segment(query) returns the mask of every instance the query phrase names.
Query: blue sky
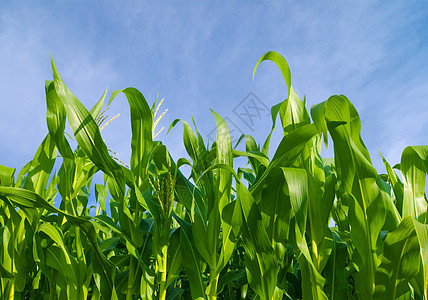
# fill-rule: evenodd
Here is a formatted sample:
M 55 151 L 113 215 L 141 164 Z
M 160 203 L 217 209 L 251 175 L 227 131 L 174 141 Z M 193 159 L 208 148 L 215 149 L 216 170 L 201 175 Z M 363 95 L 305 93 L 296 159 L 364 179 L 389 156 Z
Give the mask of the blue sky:
M 110 91 L 132 86 L 138 88 L 151 105 L 157 96 L 165 99 L 162 108 L 169 108 L 159 127 L 166 127 L 159 137 L 167 146 L 175 159 L 185 156 L 180 125 L 167 135 L 165 131 L 174 119 L 180 118 L 190 122 L 193 115 L 200 131 L 207 140 L 215 125 L 210 108 L 234 124 L 235 129 L 252 135 L 262 143 L 271 125 L 270 116 L 263 114 L 251 120 L 237 118 L 237 113 L 247 101 L 256 101 L 269 108 L 286 97 L 286 86 L 277 67 L 272 62 L 265 62 L 259 68 L 253 83 L 252 74 L 255 63 L 267 51 L 274 50 L 286 57 L 291 69 L 293 86 L 301 98 L 306 94 L 309 108 L 335 94 L 345 94 L 356 107 L 362 120 L 362 137 L 378 170 L 384 172 L 378 150 L 393 164 L 398 163 L 403 149 L 408 145 L 424 145 L 428 143 L 428 18 L 428 6 L 425 1 L 209 1 L 30 1 L 1 0 L 0 5 L 0 164 L 19 169 L 31 159 L 46 134 L 44 80 L 51 79 L 50 54 L 52 54 L 63 79 L 79 100 L 89 108 L 99 99 L 106 87 Z M 109 116 L 121 115 L 102 131 L 109 148 L 119 153 L 122 160 L 129 163 L 130 149 L 129 107 L 124 97 L 120 95 L 109 110 Z M 278 131 L 275 140 L 281 139 Z

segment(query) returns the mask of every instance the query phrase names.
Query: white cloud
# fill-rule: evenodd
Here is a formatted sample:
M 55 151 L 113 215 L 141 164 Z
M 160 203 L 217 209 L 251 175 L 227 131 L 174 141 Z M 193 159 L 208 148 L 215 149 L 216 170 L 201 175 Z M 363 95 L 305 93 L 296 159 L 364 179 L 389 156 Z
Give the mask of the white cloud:
M 115 72 L 107 60 L 96 60 L 89 45 L 81 44 L 75 38 L 76 34 L 68 35 L 66 31 L 67 23 L 55 26 L 43 17 L 49 17 L 45 10 L 34 7 L 13 7 L 1 11 L 0 16 L 0 62 L 2 66 L 0 74 L 0 89 L 2 90 L 0 128 L 1 135 L 0 156 L 0 164 L 20 168 L 31 159 L 47 132 L 45 121 L 46 110 L 44 84 L 44 79 L 52 79 L 50 63 L 50 51 L 54 56 L 58 67 L 63 78 L 72 91 L 89 107 L 97 101 L 106 87 L 115 77 Z
M 64 81 L 76 96 L 90 108 L 108 85 L 113 89 L 134 86 L 141 89 L 150 105 L 158 92 L 169 110 L 163 121 L 166 130 L 174 118 L 182 118 L 190 122 L 194 114 L 199 130 L 206 135 L 214 126 L 214 120 L 208 108 L 212 108 L 224 117 L 233 117 L 232 109 L 252 90 L 268 107 L 275 104 L 285 97 L 285 84 L 277 68 L 272 63 L 263 63 L 258 69 L 255 82 L 251 82 L 252 69 L 258 58 L 268 50 L 278 51 L 286 57 L 291 67 L 293 85 L 301 98 L 307 92 L 309 106 L 324 100 L 332 94 L 346 94 L 355 105 L 362 119 L 362 136 L 373 157 L 378 157 L 377 148 L 395 163 L 402 143 L 420 144 L 427 140 L 426 127 L 426 84 L 428 73 L 425 67 L 428 61 L 423 21 L 428 14 L 426 9 L 399 2 L 385 3 L 368 1 L 319 3 L 296 1 L 217 5 L 194 2 L 183 4 L 161 5 L 123 1 L 119 4 L 100 4 L 74 8 L 69 4 L 18 6 L 6 5 L 0 13 L 0 64 L 0 87 L 2 91 L 0 129 L 2 140 L 0 146 L 0 163 L 10 165 L 22 164 L 31 158 L 46 131 L 43 81 L 52 77 L 48 58 L 51 51 Z M 120 153 L 121 160 L 129 161 L 130 147 L 129 108 L 123 96 L 115 101 L 109 115 L 122 114 L 104 131 L 110 148 Z M 180 129 L 174 129 L 173 134 L 161 135 L 176 159 L 184 154 Z M 270 127 L 270 119 L 266 119 L 254 135 L 262 143 Z M 22 120 L 31 120 L 33 126 L 29 126 Z

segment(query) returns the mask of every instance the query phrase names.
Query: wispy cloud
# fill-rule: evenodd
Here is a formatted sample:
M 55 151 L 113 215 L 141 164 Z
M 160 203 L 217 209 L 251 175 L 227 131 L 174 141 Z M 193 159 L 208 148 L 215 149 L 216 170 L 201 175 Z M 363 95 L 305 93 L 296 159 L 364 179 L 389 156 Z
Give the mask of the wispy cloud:
M 1 134 L 0 163 L 6 165 L 14 167 L 21 167 L 30 160 L 47 132 L 45 117 L 46 111 L 44 84 L 44 79 L 52 79 L 49 54 L 53 53 L 62 76 L 73 91 L 88 106 L 95 103 L 102 94 L 103 89 L 114 79 L 115 73 L 108 60 L 101 58 L 94 58 L 90 45 L 80 42 L 78 38 L 79 33 L 69 34 L 70 24 L 65 21 L 58 25 L 49 18 L 52 12 L 36 7 L 14 7 L 10 6 L 0 11 L 0 62 L 2 66 L 0 74 L 0 88 L 2 92 L 0 126 Z
M 417 1 L 384 3 L 370 1 L 321 3 L 302 1 L 249 2 L 244 5 L 232 2 L 227 5 L 202 3 L 194 1 L 164 5 L 131 2 L 90 4 L 81 9 L 81 0 L 67 3 L 19 5 L 7 0 L 0 9 L 0 61 L 2 65 L 0 76 L 2 92 L 0 127 L 1 132 L 0 163 L 18 165 L 28 161 L 46 132 L 43 80 L 51 78 L 48 53 L 53 54 L 64 80 L 77 97 L 89 107 L 96 101 L 107 86 L 113 89 L 134 86 L 142 91 L 149 103 L 153 102 L 158 92 L 165 99 L 164 106 L 170 108 L 161 125 L 167 128 L 174 118 L 182 118 L 190 122 L 192 114 L 205 138 L 215 126 L 209 107 L 230 120 L 262 142 L 270 127 L 270 118 L 263 119 L 254 133 L 233 115 L 233 110 L 251 90 L 269 107 L 284 99 L 286 88 L 278 69 L 271 63 L 263 63 L 258 69 L 255 82 L 251 81 L 252 69 L 258 58 L 268 50 L 275 50 L 284 55 L 290 63 L 293 85 L 301 97 L 306 93 L 309 105 L 326 100 L 330 95 L 343 93 L 349 97 L 359 111 L 362 121 L 363 138 L 374 158 L 378 149 L 392 162 L 398 162 L 401 145 L 426 143 L 428 136 L 422 128 L 426 127 L 426 82 L 428 78 L 427 36 L 424 21 L 428 16 L 428 10 Z M 121 114 L 103 133 L 110 147 L 119 153 L 126 163 L 129 159 L 130 150 L 129 107 L 122 95 L 113 104 L 110 115 Z M 184 156 L 180 125 L 170 134 L 160 136 L 170 148 L 174 157 Z M 33 126 L 27 126 L 23 120 L 31 120 Z M 380 160 L 375 158 L 375 164 L 381 167 Z

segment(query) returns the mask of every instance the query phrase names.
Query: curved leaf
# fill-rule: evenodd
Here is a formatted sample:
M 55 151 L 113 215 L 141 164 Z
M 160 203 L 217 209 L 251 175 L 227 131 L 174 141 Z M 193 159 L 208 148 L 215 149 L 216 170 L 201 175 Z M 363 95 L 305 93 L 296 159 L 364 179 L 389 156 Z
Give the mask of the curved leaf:
M 55 90 L 57 95 L 63 103 L 71 129 L 72 129 L 77 142 L 81 148 L 91 161 L 108 175 L 114 178 L 123 189 L 122 194 L 124 194 L 124 177 L 122 169 L 110 156 L 100 133 L 99 128 L 91 114 L 88 111 L 76 97 L 72 94 L 63 81 L 58 71 L 52 57 L 51 59 Z

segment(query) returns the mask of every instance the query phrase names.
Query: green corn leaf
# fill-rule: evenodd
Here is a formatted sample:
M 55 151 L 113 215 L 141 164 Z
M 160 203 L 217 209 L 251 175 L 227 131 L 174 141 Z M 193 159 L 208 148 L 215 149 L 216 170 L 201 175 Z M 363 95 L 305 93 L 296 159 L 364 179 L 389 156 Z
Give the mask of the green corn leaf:
M 192 175 L 194 180 L 198 179 L 197 184 L 199 189 L 197 193 L 201 192 L 208 200 L 202 201 L 199 196 L 195 198 L 199 207 L 200 211 L 205 220 L 207 218 L 207 214 L 211 211 L 214 200 L 213 180 L 212 174 L 206 172 L 206 176 L 200 178 L 200 176 L 211 164 L 209 161 L 209 154 L 205 146 L 202 138 L 198 132 L 194 133 L 187 122 L 177 119 L 171 125 L 169 131 L 173 128 L 177 122 L 181 121 L 183 125 L 183 142 L 186 150 L 193 162 L 192 171 Z
M 192 229 L 192 225 L 179 218 L 176 216 L 174 216 L 179 223 L 181 227 L 180 232 L 180 242 L 181 248 L 182 258 L 185 263 L 183 265 L 189 279 L 190 287 L 190 291 L 193 299 L 206 299 L 205 290 L 205 285 L 203 281 L 202 275 L 201 264 L 201 260 L 194 244 L 193 240 Z
M 173 232 L 170 239 L 170 244 L 168 248 L 168 257 L 167 261 L 168 265 L 167 269 L 168 269 L 167 281 L 166 285 L 169 287 L 175 279 L 179 277 L 180 272 L 182 268 L 183 261 L 182 257 L 180 241 L 180 228 L 176 228 Z
M 52 58 L 51 60 L 53 72 L 55 90 L 57 95 L 63 103 L 70 126 L 80 147 L 91 161 L 108 175 L 115 178 L 122 190 L 122 194 L 124 194 L 124 173 L 122 169 L 110 156 L 100 133 L 99 128 L 91 114 L 87 110 L 76 97 L 72 94 L 63 81 L 58 71 Z
M 307 143 L 312 137 L 318 133 L 317 127 L 313 124 L 309 124 L 298 128 L 287 135 L 283 137 L 267 169 L 261 176 L 257 178 L 256 182 L 250 187 L 250 191 L 254 194 L 258 192 L 262 184 L 266 178 L 269 172 L 276 167 L 286 167 L 291 166 L 294 162 L 299 156 L 305 147 Z
M 246 168 L 242 168 L 238 167 L 238 177 L 242 177 L 243 174 L 245 180 L 251 184 L 254 184 L 256 177 L 255 178 L 255 173 L 252 169 Z
M 109 102 L 111 102 L 115 96 L 121 92 L 124 93 L 128 101 L 130 107 L 131 121 L 131 130 L 132 134 L 131 147 L 132 153 L 130 162 L 131 166 L 131 170 L 134 176 L 138 188 L 141 188 L 146 179 L 146 170 L 149 163 L 149 155 L 153 147 L 152 132 L 153 119 L 151 110 L 141 92 L 134 88 L 126 88 L 126 89 L 114 91 L 112 96 Z
M 332 250 L 324 270 L 323 274 L 326 279 L 326 285 L 324 289 L 329 299 L 332 300 L 346 299 L 347 295 L 346 295 L 348 284 L 345 273 L 346 263 L 348 258 L 347 245 L 338 235 L 339 232 L 334 231 L 330 231 L 333 244 L 332 245 Z
M 315 266 L 312 258 L 310 255 L 305 236 L 306 229 L 308 197 L 308 184 L 307 173 L 304 169 L 292 168 L 281 168 L 284 177 L 287 184 L 288 190 L 290 197 L 290 202 L 294 217 L 294 230 L 292 233 L 292 242 L 302 254 L 299 259 L 299 264 L 302 270 L 302 289 L 304 298 L 313 299 L 327 299 L 327 298 L 323 291 L 323 287 L 325 281 Z
M 289 237 L 289 228 L 292 215 L 292 211 L 290 203 L 287 189 L 285 185 L 285 181 L 281 168 L 277 168 L 271 171 L 266 181 L 267 185 L 265 189 L 263 189 L 262 196 L 263 201 L 260 201 L 260 208 L 264 224 L 272 244 L 275 242 L 285 244 Z M 282 257 L 278 257 L 279 260 L 282 260 Z
M 81 237 L 81 232 L 79 227 L 75 228 L 75 237 L 77 268 L 77 275 L 78 273 L 77 279 L 77 283 L 78 287 L 81 287 L 83 295 L 87 295 L 88 285 L 87 281 L 91 279 L 92 277 L 92 270 L 88 268 L 87 267 L 87 263 L 84 251 L 84 248 Z
M 11 168 L 1 165 L 0 166 L 0 185 L 3 186 L 13 186 L 14 184 L 14 175 L 16 170 L 15 168 Z
M 72 194 L 75 192 L 73 188 L 74 184 L 75 170 L 75 157 L 71 148 L 65 136 L 66 116 L 66 112 L 65 107 L 60 98 L 59 98 L 55 89 L 55 85 L 53 81 L 45 81 L 46 102 L 47 106 L 46 120 L 50 136 L 58 149 L 63 159 L 63 162 L 58 173 L 58 189 L 62 197 L 65 206 L 65 210 L 73 214 L 77 214 L 75 206 L 71 203 L 72 199 Z
M 242 270 L 229 270 L 225 275 L 220 278 L 218 286 L 218 291 L 219 293 L 224 289 L 226 285 L 234 281 L 239 281 L 244 278 L 245 278 L 246 274 L 245 269 L 240 269 Z
M 422 264 L 422 270 L 418 273 L 422 275 L 417 279 L 422 282 L 420 282 L 420 286 L 423 286 L 422 291 L 424 300 L 428 299 L 428 224 L 423 224 L 417 221 L 418 220 L 413 220 L 414 227 L 418 238 L 420 249 L 421 258 Z
M 263 61 L 269 60 L 274 62 L 279 68 L 283 76 L 287 86 L 287 95 L 291 94 L 290 93 L 291 87 L 291 74 L 287 61 L 278 53 L 274 51 L 270 51 L 266 53 L 258 60 L 253 70 L 253 81 L 255 76 L 255 75 L 258 65 Z
M 27 175 L 26 182 L 25 180 L 24 188 L 32 190 L 43 197 L 44 197 L 47 186 L 48 181 L 55 162 L 56 156 L 56 149 L 55 144 L 50 135 L 48 134 L 43 141 L 39 147 L 33 159 Z
M 396 207 L 401 217 L 402 213 L 403 207 L 404 189 L 404 186 L 400 179 L 383 156 L 381 155 L 383 161 L 388 175 L 388 179 L 391 184 L 393 188 L 394 194 L 396 198 Z
M 106 207 L 107 191 L 107 187 L 104 185 L 95 184 L 95 197 L 103 211 L 106 211 Z M 98 212 L 97 215 L 99 214 Z
M 274 62 L 280 70 L 283 76 L 287 86 L 287 99 L 281 103 L 279 110 L 282 126 L 284 131 L 284 135 L 292 131 L 301 126 L 309 124 L 310 122 L 309 114 L 308 114 L 305 101 L 301 101 L 298 97 L 296 93 L 291 84 L 291 75 L 289 67 L 287 61 L 278 53 L 273 51 L 269 51 L 260 58 L 255 67 L 253 71 L 253 80 L 256 71 L 259 64 L 263 61 L 269 60 Z M 270 134 L 268 138 L 269 140 Z
M 253 197 L 243 184 L 238 181 L 237 186 L 238 203 L 242 210 L 243 222 L 242 231 L 245 250 L 245 263 L 248 282 L 254 291 L 258 294 L 261 299 L 273 299 L 276 290 L 276 286 L 278 267 L 276 261 L 275 253 L 263 224 L 261 213 Z
M 32 161 L 30 161 L 20 170 L 18 175 L 17 178 L 15 185 L 17 187 L 23 187 L 25 183 L 26 175 L 28 172 L 31 166 Z
M 360 136 L 361 126 L 357 112 L 347 98 L 343 96 L 332 96 L 324 103 L 325 109 L 312 111 L 313 115 L 324 110 L 326 123 L 334 144 L 335 156 L 335 165 L 337 169 L 338 179 L 341 183 L 340 188 L 343 194 L 339 195 L 343 201 L 349 205 L 349 221 L 351 225 L 351 237 L 356 249 L 353 259 L 359 265 L 359 271 L 356 276 L 356 289 L 359 294 L 366 299 L 372 299 L 375 288 L 375 272 L 380 262 L 376 251 L 379 238 L 380 231 L 384 225 L 387 212 L 386 201 L 391 201 L 389 194 L 379 187 L 377 181 L 377 172 L 373 167 L 367 150 Z M 322 118 L 318 116 L 312 118 L 320 120 Z M 400 220 L 393 220 L 397 225 Z
M 261 152 L 267 156 L 268 156 L 271 137 L 273 132 L 275 128 L 276 120 L 279 110 L 281 106 L 282 102 L 271 107 L 271 113 L 272 123 L 272 127 L 270 132 L 263 145 Z
M 183 159 L 178 159 L 176 168 L 177 167 L 175 183 L 175 194 L 174 198 L 177 202 L 181 204 L 190 212 L 192 211 L 192 204 L 195 200 L 195 207 L 197 207 L 201 215 L 204 220 L 206 219 L 206 206 L 202 198 L 202 194 L 200 190 L 189 181 L 178 169 L 183 163 Z M 173 164 L 171 168 L 174 168 Z
M 46 234 L 58 245 L 60 250 L 59 253 L 55 253 L 54 248 L 52 253 L 53 257 L 58 258 L 54 260 L 55 264 L 54 265 L 50 265 L 49 259 L 47 259 L 47 264 L 54 267 L 59 271 L 63 271 L 65 275 L 70 282 L 76 288 L 78 284 L 78 275 L 77 262 L 74 257 L 69 254 L 64 243 L 64 238 L 63 234 L 59 228 L 52 225 L 48 223 L 44 223 L 39 226 L 39 231 Z M 59 257 L 64 256 L 64 261 Z
M 168 131 L 168 132 L 180 121 L 182 122 L 183 126 L 183 142 L 186 150 L 190 157 L 193 161 L 195 163 L 199 161 L 203 160 L 203 157 L 200 157 L 201 151 L 203 149 L 199 149 L 199 144 L 198 139 L 194 133 L 190 126 L 186 121 L 178 119 L 177 119 L 172 122 Z M 202 166 L 203 168 L 203 164 L 199 164 L 201 165 L 196 165 L 197 172 Z
M 135 191 L 138 202 L 139 201 L 140 205 L 147 208 L 150 213 L 157 222 L 161 222 L 161 220 L 162 210 L 160 205 L 159 202 L 155 202 L 152 198 L 151 200 L 151 195 L 149 196 L 143 195 L 141 191 L 137 188 Z M 132 218 L 128 212 L 128 218 L 130 219 Z M 128 225 L 131 226 L 131 223 Z
M 61 100 L 58 96 L 55 89 L 55 85 L 53 81 L 45 81 L 45 85 L 46 99 L 47 108 L 46 119 L 49 132 L 55 142 L 56 145 L 64 160 L 71 159 L 69 160 L 74 160 L 74 156 L 71 148 L 67 140 L 64 135 L 64 132 L 66 124 L 66 111 L 64 105 Z
M 73 293 L 76 289 L 76 285 L 72 278 L 68 278 L 69 273 L 64 272 L 71 272 L 71 266 L 67 262 L 60 247 L 52 245 L 46 249 L 45 254 L 44 260 L 46 261 L 47 272 L 52 271 L 52 273 L 56 275 L 55 282 L 60 288 L 59 297 L 77 297 Z
M 259 147 L 257 145 L 255 140 L 252 136 L 248 135 L 244 135 L 246 144 L 246 149 L 245 153 L 248 153 L 248 160 L 252 168 L 256 173 L 257 175 L 259 172 L 259 168 L 261 162 L 266 168 L 269 163 L 269 160 L 266 155 L 261 154 L 260 151 Z M 236 151 L 235 149 L 234 152 Z
M 215 274 L 217 275 L 226 265 L 232 255 L 235 246 L 235 242 L 231 235 L 232 231 L 231 225 L 223 221 L 223 209 L 230 201 L 232 178 L 233 174 L 224 169 L 220 169 L 219 168 L 215 185 L 215 192 L 219 191 L 217 196 L 216 194 L 216 202 L 218 201 L 217 207 L 213 209 L 212 214 L 214 213 L 220 217 L 219 219 L 215 218 L 221 223 L 222 233 L 223 233 L 222 238 L 220 256 L 216 263 Z M 216 113 L 212 111 L 217 125 L 216 142 L 216 149 L 217 163 L 233 167 L 233 160 L 231 140 L 228 127 L 225 121 Z M 218 229 L 214 233 L 214 238 L 218 238 L 219 234 L 218 228 L 216 224 L 212 224 L 212 227 Z M 211 224 L 208 223 L 208 235 L 209 237 Z M 213 249 L 215 252 L 216 248 Z
M 155 285 L 155 279 L 156 275 L 154 271 L 148 268 L 143 270 L 143 273 L 141 277 L 140 288 L 140 296 L 144 299 L 153 299 L 154 295 Z
M 73 183 L 74 183 L 75 167 L 74 159 L 65 158 L 58 173 L 57 182 L 57 187 L 60 194 L 62 198 L 62 202 L 64 207 L 64 210 L 70 214 L 77 215 L 77 211 L 73 201 L 72 195 L 74 194 Z
M 329 186 L 326 185 L 326 178 L 322 159 L 320 154 L 321 148 L 320 138 L 317 136 L 312 139 L 307 145 L 302 154 L 303 165 L 308 175 L 308 216 L 310 237 L 314 243 L 313 247 L 315 247 L 321 243 L 327 231 L 329 218 L 335 195 L 334 193 L 334 187 L 335 181 L 331 181 Z M 325 193 L 325 191 L 333 191 L 333 192 Z M 315 252 L 316 252 L 316 249 L 311 249 Z
M 306 231 L 307 207 L 308 184 L 307 175 L 306 171 L 304 169 L 292 168 L 281 168 L 284 177 L 287 184 L 291 207 L 295 218 L 296 228 L 296 243 L 299 247 L 304 242 L 303 238 Z
M 308 250 L 306 244 L 302 244 L 303 255 L 300 256 L 298 260 L 302 276 L 302 293 L 304 299 L 316 299 L 329 300 L 323 290 L 323 287 L 325 283 L 325 280 L 318 271 L 314 265 L 310 257 L 309 248 Z
M 97 236 L 93 225 L 89 218 L 78 217 L 68 214 L 57 208 L 51 205 L 45 200 L 35 193 L 28 190 L 10 187 L 0 187 L 0 195 L 7 198 L 22 208 L 42 208 L 54 213 L 57 213 L 64 216 L 73 224 L 79 227 L 84 232 L 92 247 L 94 256 L 92 261 L 94 265 L 93 267 L 94 273 L 101 278 L 99 289 L 102 295 L 112 295 L 113 285 L 113 280 L 115 272 L 115 267 L 102 253 L 97 242 Z
M 377 289 L 375 295 L 375 299 L 402 299 L 402 297 L 411 297 L 411 290 L 408 283 L 419 271 L 422 250 L 419 245 L 426 243 L 424 236 L 420 241 L 415 229 L 415 221 L 410 216 L 406 216 L 402 221 L 396 230 L 388 234 L 385 240 L 383 251 L 382 262 L 376 275 Z M 428 225 L 423 225 L 420 230 L 426 234 L 428 229 Z
M 119 242 L 120 238 L 119 235 L 118 237 L 114 237 L 107 239 L 106 239 L 100 243 L 100 250 L 104 252 L 104 251 L 109 250 L 115 249 L 115 248 Z
M 269 160 L 267 156 L 261 152 L 257 151 L 243 151 L 233 150 L 233 155 L 236 156 L 244 156 L 248 157 L 249 160 L 255 173 L 259 173 L 258 170 L 259 165 L 262 164 L 266 168 L 269 164 Z M 253 167 L 256 166 L 258 167 Z
M 238 202 L 237 201 L 233 201 L 224 207 L 222 215 L 222 220 L 230 226 L 233 232 L 229 233 L 232 237 L 238 237 L 241 231 L 241 227 L 243 223 L 241 209 Z
M 14 278 L 14 275 L 7 270 L 3 267 L 3 264 L 0 264 L 0 277 L 3 278 Z
M 195 246 L 200 254 L 206 262 L 210 264 L 213 263 L 213 258 L 212 256 L 215 248 L 213 249 L 209 249 L 209 245 L 207 239 L 207 225 L 205 220 L 200 212 L 199 208 L 195 205 L 193 217 L 192 233 Z
M 384 198 L 384 203 L 386 212 L 386 216 L 384 225 L 383 230 L 394 231 L 398 226 L 402 218 L 393 200 L 392 196 L 392 192 L 391 185 L 386 182 L 382 180 L 381 176 L 377 176 L 376 181 L 377 185 L 382 192 L 388 196 Z
M 318 130 L 322 133 L 324 141 L 324 144 L 327 150 L 328 147 L 328 137 L 327 133 L 328 129 L 327 127 L 327 123 L 325 119 L 326 107 L 325 102 L 324 102 L 313 105 L 311 108 L 311 115 L 315 125 L 317 126 Z
M 403 150 L 400 167 L 403 177 L 404 188 L 403 209 L 402 216 L 412 216 L 420 222 L 425 224 L 428 223 L 428 204 L 425 195 L 425 182 L 428 171 L 428 146 L 409 146 Z
M 233 149 L 229 130 L 223 118 L 213 112 L 217 127 L 216 142 L 206 144 L 192 117 L 194 127 L 179 119 L 171 123 L 170 130 L 181 121 L 183 128 L 183 143 L 190 159 L 181 158 L 174 162 L 166 146 L 153 140 L 153 116 L 158 100 L 150 107 L 141 93 L 133 88 L 113 91 L 106 108 L 118 94 L 124 93 L 131 110 L 131 168 L 123 167 L 111 158 L 100 132 L 99 125 L 107 90 L 89 111 L 80 103 L 63 82 L 52 59 L 53 81 L 45 81 L 48 133 L 30 162 L 23 167 L 15 179 L 15 169 L 0 165 L 0 300 L 17 298 L 54 299 L 223 299 L 227 298 L 276 299 L 428 299 L 428 204 L 425 187 L 428 170 L 428 146 L 410 146 L 403 151 L 400 164 L 393 166 L 403 174 L 399 177 L 382 156 L 387 174 L 377 175 L 361 136 L 361 122 L 355 108 L 345 96 L 334 96 L 311 107 L 312 125 L 306 107 L 306 96 L 301 101 L 291 83 L 291 74 L 287 61 L 278 53 L 270 51 L 260 58 L 253 70 L 253 79 L 261 62 L 270 60 L 278 66 L 287 86 L 285 99 L 271 108 L 272 127 L 262 147 L 250 135 L 242 135 Z M 269 148 L 278 115 L 281 121 L 283 137 L 273 157 L 269 158 Z M 324 159 L 320 156 L 322 139 L 327 147 L 328 133 L 333 141 L 335 159 Z M 65 130 L 67 118 L 78 147 L 72 150 Z M 244 157 L 249 161 L 245 168 L 233 169 L 233 158 Z M 91 218 L 88 203 L 94 193 L 97 203 L 96 216 Z M 91 184 L 97 171 L 103 171 L 104 184 Z M 60 168 L 53 173 L 57 150 L 63 160 Z M 190 166 L 190 177 L 184 176 L 180 169 L 184 165 Z M 245 152 L 235 149 L 245 138 Z M 331 216 L 336 223 L 336 228 L 328 228 Z
M 101 111 L 104 104 L 105 99 L 107 92 L 108 89 L 106 89 L 103 94 L 99 101 L 91 108 L 90 113 L 95 120 L 99 115 Z
M 288 97 L 281 105 L 279 110 L 279 114 L 281 119 L 281 122 L 283 127 L 284 135 L 289 133 L 297 128 L 305 125 L 310 124 L 310 118 L 306 108 L 306 104 L 305 101 L 301 101 L 297 95 L 293 87 L 291 87 Z
M 4 271 L 1 276 L 6 278 L 12 275 L 9 280 L 0 278 L 0 284 L 10 285 L 11 292 L 21 292 L 24 290 L 26 281 L 26 266 L 24 261 L 25 257 L 23 250 L 26 245 L 25 234 L 25 228 L 26 218 L 23 211 L 17 211 L 8 203 L 0 206 L 0 210 L 4 210 L 3 214 L 7 217 L 4 221 L 4 226 L 1 226 L 0 233 L 0 247 L 1 251 L 0 260 Z M 0 200 L 8 200 L 1 197 Z

